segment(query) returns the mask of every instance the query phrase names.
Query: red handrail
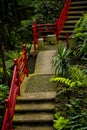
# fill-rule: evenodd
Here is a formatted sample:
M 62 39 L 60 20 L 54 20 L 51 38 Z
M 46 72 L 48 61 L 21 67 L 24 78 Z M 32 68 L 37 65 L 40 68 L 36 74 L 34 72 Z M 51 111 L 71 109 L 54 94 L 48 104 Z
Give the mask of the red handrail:
M 27 45 L 23 44 L 23 50 L 24 50 L 19 59 L 17 61 L 15 58 L 14 62 L 15 66 L 14 65 L 14 70 L 12 80 L 9 94 L 8 99 L 5 100 L 6 108 L 6 109 L 3 122 L 2 126 L 2 130 L 13 130 L 12 125 L 13 118 L 16 102 L 17 96 L 20 95 L 20 86 L 25 76 L 28 76 L 28 72 L 27 59 L 26 50 L 26 46 Z
M 34 45 L 34 50 L 36 53 L 36 47 L 38 38 L 44 38 L 47 36 L 43 35 L 44 31 L 46 33 L 52 32 L 50 33 L 56 34 L 57 40 L 58 42 L 59 40 L 62 29 L 64 26 L 64 24 L 67 19 L 69 9 L 71 1 L 72 0 L 66 0 L 66 1 L 63 8 L 61 13 L 59 19 L 57 19 L 55 23 L 51 24 L 37 24 L 35 20 L 33 27 L 32 25 L 32 29 L 33 33 Z
M 63 8 L 61 13 L 59 19 L 56 20 L 57 30 L 57 41 L 59 41 L 61 32 L 63 27 L 64 27 L 64 24 L 67 19 L 68 15 L 68 13 L 70 6 L 71 0 L 66 0 L 66 1 Z
M 32 25 L 32 28 L 33 32 L 34 46 L 34 51 L 36 51 L 36 47 L 38 38 L 42 38 L 45 39 L 46 38 L 46 34 L 43 33 L 50 33 L 48 32 L 55 34 L 56 34 L 56 23 L 50 24 L 37 24 L 35 20 L 33 27 Z

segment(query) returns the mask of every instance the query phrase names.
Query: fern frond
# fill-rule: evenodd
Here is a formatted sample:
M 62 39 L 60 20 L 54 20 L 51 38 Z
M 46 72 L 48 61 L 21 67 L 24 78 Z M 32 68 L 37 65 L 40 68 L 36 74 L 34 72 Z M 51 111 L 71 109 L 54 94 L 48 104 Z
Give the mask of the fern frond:
M 53 79 L 52 77 L 50 81 L 53 81 L 62 83 L 70 87 L 70 89 L 72 89 L 78 86 L 78 87 L 82 86 L 82 83 L 79 81 L 75 81 L 75 82 L 69 79 L 62 77 L 53 77 Z

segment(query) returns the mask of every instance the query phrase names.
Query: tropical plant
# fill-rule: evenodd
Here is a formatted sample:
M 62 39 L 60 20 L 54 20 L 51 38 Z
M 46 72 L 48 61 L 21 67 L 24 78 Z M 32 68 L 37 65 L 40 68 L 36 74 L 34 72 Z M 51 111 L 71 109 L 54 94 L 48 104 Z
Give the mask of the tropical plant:
M 54 122 L 54 128 L 57 130 L 64 130 L 66 127 L 69 121 L 69 120 L 64 118 L 64 117 L 59 114 L 61 113 L 56 112 Z
M 76 98 L 70 99 L 69 103 L 67 104 L 66 105 L 68 109 L 67 114 L 69 121 L 67 125 L 67 130 L 86 130 L 87 128 L 87 122 L 86 124 L 87 116 L 87 110 L 84 108 L 87 107 L 87 102 L 85 98 L 84 100 L 84 91 L 83 93 L 79 93 L 78 97 Z
M 68 78 L 62 77 L 57 76 L 59 77 L 55 77 L 55 76 L 51 78 L 51 81 L 53 81 L 64 84 L 67 86 L 66 89 L 67 90 L 71 90 L 78 89 L 80 87 L 86 87 L 87 85 L 87 74 L 85 74 L 83 70 L 79 70 L 81 69 L 77 66 L 73 66 L 69 68 L 69 76 L 68 74 L 69 77 Z
M 79 91 L 78 95 L 75 97 L 74 97 L 67 102 L 69 103 L 67 103 L 63 106 L 67 108 L 65 112 L 63 112 L 63 108 L 62 107 L 62 111 L 58 111 L 57 109 L 55 116 L 54 124 L 54 128 L 56 128 L 56 130 L 87 130 L 87 122 L 86 124 L 87 116 L 87 109 L 86 111 L 87 104 L 87 100 L 85 96 L 85 93 L 87 93 L 83 91 Z M 64 118 L 65 117 L 67 118 Z
M 67 78 L 59 77 L 55 77 L 50 80 L 53 81 L 61 83 L 66 85 L 70 87 L 69 89 L 72 90 L 76 87 L 78 87 L 82 86 L 82 83 L 79 81 L 73 81 Z M 68 88 L 67 87 L 67 89 L 68 89 Z
M 69 74 L 70 72 L 70 79 L 73 81 L 77 82 L 77 81 L 81 82 L 82 86 L 87 86 L 87 74 L 83 73 L 85 72 L 78 67 L 80 66 L 74 66 L 70 67 Z
M 84 39 L 82 44 L 79 44 L 77 47 L 77 54 L 80 58 L 81 56 L 81 60 L 85 60 L 85 59 L 87 55 L 87 39 Z
M 83 15 L 77 22 L 75 26 L 74 32 L 75 34 L 75 38 L 77 41 L 77 51 L 76 49 L 77 56 L 81 58 L 82 61 L 83 59 L 83 58 L 87 56 L 87 50 L 86 52 L 87 48 L 87 13 Z
M 64 46 L 64 49 L 62 45 L 58 45 L 57 52 L 57 54 L 53 57 L 52 61 L 55 73 L 55 75 L 63 77 L 66 77 L 68 73 L 68 70 L 70 65 L 69 60 L 70 62 L 69 53 L 70 55 L 70 50 L 65 47 Z

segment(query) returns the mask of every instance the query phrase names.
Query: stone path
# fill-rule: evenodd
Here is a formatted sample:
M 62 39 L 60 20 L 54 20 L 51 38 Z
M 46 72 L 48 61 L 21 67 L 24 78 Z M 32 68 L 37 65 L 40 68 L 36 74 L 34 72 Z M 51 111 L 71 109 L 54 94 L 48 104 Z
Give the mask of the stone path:
M 47 51 L 40 51 L 38 54 L 36 62 L 35 73 L 35 74 L 39 75 L 38 74 L 42 75 L 41 74 L 43 75 L 44 74 L 53 74 L 52 63 L 52 59 L 55 54 L 56 54 L 56 50 L 51 50 Z

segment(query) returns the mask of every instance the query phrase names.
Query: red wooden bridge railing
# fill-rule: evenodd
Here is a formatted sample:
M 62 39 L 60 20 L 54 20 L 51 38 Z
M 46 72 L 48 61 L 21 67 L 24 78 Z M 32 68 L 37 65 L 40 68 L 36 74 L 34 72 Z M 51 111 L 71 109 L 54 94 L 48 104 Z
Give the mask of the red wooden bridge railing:
M 57 30 L 57 42 L 60 38 L 60 35 L 64 26 L 65 21 L 67 20 L 69 8 L 70 6 L 71 0 L 66 0 L 66 3 L 65 3 L 61 13 L 59 19 L 56 20 Z
M 42 38 L 45 39 L 46 38 L 46 34 L 51 33 L 52 34 L 56 34 L 56 23 L 52 24 L 37 24 L 35 20 L 33 27 L 32 25 L 32 28 L 33 32 L 34 46 L 34 51 L 36 51 L 36 47 L 38 38 Z
M 16 58 L 14 61 L 15 67 L 14 65 L 14 70 L 12 80 L 9 94 L 8 99 L 5 100 L 6 108 L 6 109 L 3 122 L 2 126 L 2 130 L 13 130 L 12 125 L 13 118 L 16 102 L 17 96 L 21 95 L 20 94 L 20 86 L 25 76 L 28 76 L 28 66 L 27 61 L 26 50 L 26 46 L 27 45 L 23 44 L 23 52 L 18 60 Z
M 34 45 L 34 51 L 36 51 L 36 47 L 38 40 L 38 38 L 45 38 L 46 37 L 46 33 L 56 34 L 57 40 L 58 41 L 59 41 L 61 32 L 63 27 L 64 27 L 64 24 L 67 19 L 68 15 L 69 8 L 70 6 L 71 0 L 66 0 L 66 1 L 63 8 L 61 13 L 59 19 L 56 19 L 56 22 L 52 24 L 37 24 L 35 20 L 33 27 L 32 25 L 32 29 L 33 33 Z

